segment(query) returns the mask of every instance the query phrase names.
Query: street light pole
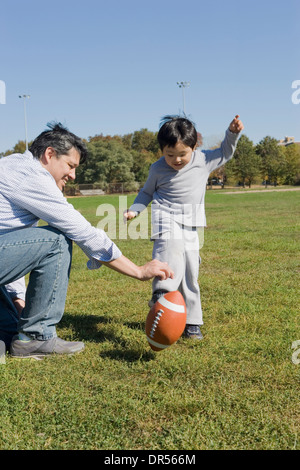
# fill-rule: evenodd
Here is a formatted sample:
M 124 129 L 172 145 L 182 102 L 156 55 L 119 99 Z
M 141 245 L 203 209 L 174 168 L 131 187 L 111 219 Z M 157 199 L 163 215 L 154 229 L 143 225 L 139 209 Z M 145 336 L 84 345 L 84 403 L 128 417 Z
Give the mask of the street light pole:
M 26 108 L 26 98 L 30 99 L 30 95 L 25 95 L 19 95 L 19 98 L 23 98 L 24 108 L 24 113 L 25 131 L 25 138 L 26 150 L 28 150 L 28 144 L 27 129 L 27 125 Z
M 188 88 L 190 84 L 189 82 L 185 82 L 181 81 L 183 82 L 177 82 L 177 86 L 178 84 L 179 88 L 182 88 L 183 102 L 183 112 L 185 116 L 185 99 L 184 90 L 187 86 Z

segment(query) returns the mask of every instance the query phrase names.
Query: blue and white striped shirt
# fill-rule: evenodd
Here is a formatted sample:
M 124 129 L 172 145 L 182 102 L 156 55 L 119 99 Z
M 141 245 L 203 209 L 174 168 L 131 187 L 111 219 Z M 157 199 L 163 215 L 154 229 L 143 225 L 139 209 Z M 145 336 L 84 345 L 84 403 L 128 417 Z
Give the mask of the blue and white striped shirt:
M 108 262 L 120 257 L 122 253 L 106 234 L 103 230 L 94 227 L 68 202 L 57 186 L 53 177 L 30 152 L 26 150 L 25 154 L 14 154 L 0 159 L 0 236 L 15 230 L 32 226 L 42 219 L 51 226 L 57 228 L 78 245 L 89 258 L 88 265 L 89 269 L 95 269 L 100 267 L 102 261 Z

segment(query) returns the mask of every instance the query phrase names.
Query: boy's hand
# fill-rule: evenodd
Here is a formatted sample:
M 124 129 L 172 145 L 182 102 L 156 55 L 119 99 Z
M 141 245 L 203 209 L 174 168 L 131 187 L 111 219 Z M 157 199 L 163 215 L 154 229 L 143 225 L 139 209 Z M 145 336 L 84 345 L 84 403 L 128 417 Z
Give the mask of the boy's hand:
M 244 126 L 242 122 L 239 118 L 239 115 L 236 115 L 232 122 L 231 122 L 229 126 L 229 130 L 234 133 L 238 133 L 237 134 L 243 130 L 244 128 Z
M 130 220 L 136 217 L 136 213 L 135 212 L 126 210 L 126 212 L 125 210 L 123 214 L 124 220 L 125 223 L 128 220 Z
M 12 299 L 12 300 L 17 311 L 19 316 L 20 316 L 25 306 L 25 302 L 24 300 L 17 297 L 16 297 Z

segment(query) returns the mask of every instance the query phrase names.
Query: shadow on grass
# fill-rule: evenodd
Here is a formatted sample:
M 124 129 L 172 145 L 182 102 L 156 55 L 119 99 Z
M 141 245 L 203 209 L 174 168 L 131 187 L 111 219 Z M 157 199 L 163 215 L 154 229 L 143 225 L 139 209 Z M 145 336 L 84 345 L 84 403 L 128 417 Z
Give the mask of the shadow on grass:
M 84 315 L 73 315 L 66 312 L 58 326 L 61 328 L 70 328 L 74 330 L 79 340 L 84 341 L 103 342 L 106 340 L 113 340 L 113 336 L 110 332 L 98 331 L 99 324 L 107 324 L 111 323 L 111 319 L 104 316 Z
M 146 351 L 142 352 L 131 348 L 125 349 L 118 348 L 114 348 L 114 349 L 100 353 L 101 358 L 110 358 L 108 359 L 123 361 L 132 363 L 133 362 L 147 362 L 155 360 L 155 355 L 153 351 Z
M 151 350 L 144 349 L 139 342 L 136 347 L 132 347 L 132 340 L 129 346 L 130 340 L 128 341 L 116 333 L 115 330 L 112 318 L 106 316 L 84 315 L 74 315 L 67 313 L 65 313 L 59 325 L 60 328 L 70 328 L 76 332 L 76 336 L 79 340 L 100 343 L 107 341 L 114 343 L 116 346 L 110 350 L 101 352 L 99 356 L 109 358 L 115 360 L 120 360 L 128 362 L 145 361 L 150 361 L 155 359 L 155 353 Z M 122 324 L 130 329 L 144 331 L 144 322 L 124 322 Z M 103 324 L 102 325 L 111 326 L 99 331 L 99 325 Z
M 129 328 L 131 329 L 144 331 L 145 327 L 145 322 L 124 322 L 123 324 Z

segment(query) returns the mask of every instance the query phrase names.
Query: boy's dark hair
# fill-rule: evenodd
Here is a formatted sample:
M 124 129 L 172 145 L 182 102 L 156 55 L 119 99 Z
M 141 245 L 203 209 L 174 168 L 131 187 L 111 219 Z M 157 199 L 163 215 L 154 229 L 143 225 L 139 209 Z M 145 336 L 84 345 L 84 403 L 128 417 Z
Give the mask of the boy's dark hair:
M 70 149 L 74 147 L 78 151 L 80 155 L 80 163 L 86 162 L 87 156 L 87 148 L 83 141 L 60 123 L 52 122 L 47 124 L 48 129 L 43 132 L 34 140 L 29 149 L 35 158 L 40 159 L 48 147 L 53 147 L 57 154 L 57 157 L 68 153 Z
M 164 116 L 161 121 L 161 126 L 157 138 L 162 151 L 165 146 L 174 147 L 179 140 L 186 145 L 194 149 L 197 143 L 197 132 L 194 124 L 189 120 L 183 117 L 177 116 Z

